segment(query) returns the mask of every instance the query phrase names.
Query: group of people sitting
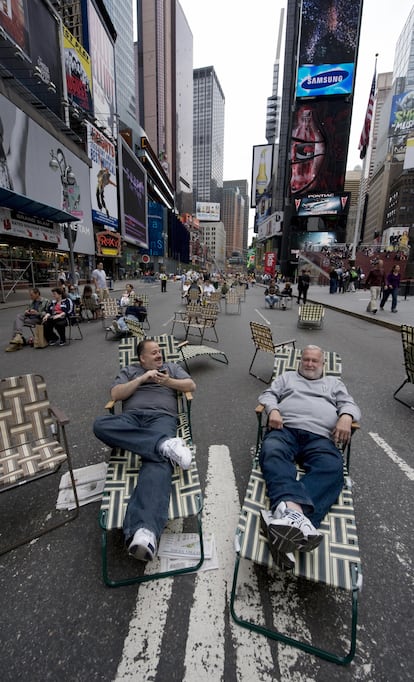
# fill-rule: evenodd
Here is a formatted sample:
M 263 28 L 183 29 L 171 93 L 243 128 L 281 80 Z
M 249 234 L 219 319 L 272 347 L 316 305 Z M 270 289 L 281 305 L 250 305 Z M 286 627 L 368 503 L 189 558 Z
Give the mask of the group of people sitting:
M 136 322 L 145 322 L 147 315 L 147 309 L 143 304 L 143 300 L 135 291 L 132 284 L 127 284 L 119 302 L 121 313 L 116 319 L 115 318 L 109 328 L 109 329 L 116 334 L 129 332 L 127 322 L 130 319 Z
M 284 311 L 287 307 L 288 300 L 292 298 L 293 294 L 292 286 L 289 280 L 285 281 L 283 289 L 280 289 L 276 282 L 272 279 L 266 288 L 264 293 L 265 295 L 265 300 L 268 304 L 270 308 L 274 308 L 274 307 L 280 300 L 280 306 Z
M 67 290 L 60 287 L 53 288 L 51 292 L 52 296 L 51 300 L 42 297 L 39 289 L 35 287 L 29 290 L 30 302 L 25 311 L 17 314 L 13 324 L 13 336 L 5 352 L 11 352 L 19 350 L 27 343 L 23 333 L 24 326 L 30 328 L 34 335 L 34 347 L 39 348 L 56 345 L 66 346 L 66 328 L 74 311 L 74 301 L 70 298 Z

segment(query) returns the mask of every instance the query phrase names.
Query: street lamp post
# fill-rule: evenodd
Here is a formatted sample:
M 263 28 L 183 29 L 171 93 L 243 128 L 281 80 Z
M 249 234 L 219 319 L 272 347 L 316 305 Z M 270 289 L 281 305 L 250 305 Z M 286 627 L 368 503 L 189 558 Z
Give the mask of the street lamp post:
M 54 171 L 59 170 L 60 174 L 63 193 L 62 207 L 66 210 L 70 212 L 71 206 L 71 201 L 76 203 L 77 197 L 71 198 L 70 188 L 75 188 L 76 184 L 76 179 L 71 166 L 67 164 L 63 151 L 59 148 L 56 152 L 56 156 L 52 149 L 50 153 L 51 159 L 48 166 Z M 69 260 L 71 279 L 72 283 L 75 284 L 75 267 L 73 243 L 72 227 L 70 223 L 66 223 L 66 231 L 69 250 Z

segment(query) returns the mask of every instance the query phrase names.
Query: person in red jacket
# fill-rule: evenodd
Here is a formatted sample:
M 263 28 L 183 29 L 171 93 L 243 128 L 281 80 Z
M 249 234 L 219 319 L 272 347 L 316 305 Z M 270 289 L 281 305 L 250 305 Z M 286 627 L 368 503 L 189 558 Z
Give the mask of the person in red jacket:
M 365 284 L 366 288 L 370 287 L 370 300 L 367 307 L 367 311 L 376 314 L 378 307 L 378 302 L 381 292 L 385 285 L 385 277 L 383 265 L 383 260 L 378 260 L 377 264 L 369 271 Z

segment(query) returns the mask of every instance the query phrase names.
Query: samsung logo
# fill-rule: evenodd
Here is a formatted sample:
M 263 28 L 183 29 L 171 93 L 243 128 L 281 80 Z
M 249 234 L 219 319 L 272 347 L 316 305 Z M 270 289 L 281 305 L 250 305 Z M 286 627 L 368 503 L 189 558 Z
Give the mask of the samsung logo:
M 341 70 L 337 70 L 333 71 L 330 71 L 313 76 L 308 76 L 302 83 L 302 88 L 308 90 L 318 89 L 323 86 L 333 86 L 341 82 L 349 76 L 349 72 Z

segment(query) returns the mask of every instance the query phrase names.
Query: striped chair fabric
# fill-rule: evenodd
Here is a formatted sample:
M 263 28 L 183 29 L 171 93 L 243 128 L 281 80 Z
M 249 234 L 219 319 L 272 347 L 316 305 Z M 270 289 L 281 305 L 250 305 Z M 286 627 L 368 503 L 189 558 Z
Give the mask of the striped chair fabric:
M 79 505 L 65 430 L 65 426 L 69 421 L 63 413 L 52 407 L 49 401 L 45 381 L 42 376 L 35 374 L 28 374 L 0 379 L 0 492 L 4 492 L 56 472 L 63 463 L 67 462 L 75 503 L 75 511 L 70 514 L 48 514 L 48 519 L 30 530 L 30 535 L 17 539 L 13 534 L 13 541 L 0 549 L 0 556 L 49 532 L 76 518 L 79 512 Z
M 323 521 L 319 530 L 324 534 L 324 540 L 316 550 L 308 553 L 295 552 L 296 565 L 293 570 L 294 574 L 315 582 L 323 582 L 339 588 L 352 590 L 351 563 L 360 564 L 360 559 L 352 496 L 350 489 L 344 488 L 337 502 Z M 238 528 L 241 538 L 241 557 L 269 567 L 273 566 L 273 560 L 268 547 L 268 541 L 261 529 L 260 520 L 261 509 L 269 509 L 269 502 L 266 492 L 266 485 L 259 466 L 256 460 L 252 470 L 239 520 Z M 299 476 L 304 474 L 300 471 Z
M 0 491 L 10 488 L 55 470 L 66 460 L 67 455 L 60 443 L 52 433 L 51 428 L 54 420 L 50 412 L 50 405 L 47 395 L 45 380 L 39 375 L 27 375 L 11 377 L 0 380 Z
M 272 378 L 272 382 L 277 377 L 287 371 L 297 371 L 303 350 L 286 346 L 279 349 L 275 352 L 274 366 Z M 323 371 L 325 375 L 330 375 L 340 377 L 342 374 L 342 360 L 338 353 L 331 351 L 324 351 L 324 362 Z
M 324 307 L 320 304 L 307 303 L 299 307 L 298 314 L 298 320 L 297 327 L 322 328 L 323 324 L 324 314 Z

